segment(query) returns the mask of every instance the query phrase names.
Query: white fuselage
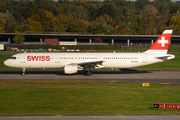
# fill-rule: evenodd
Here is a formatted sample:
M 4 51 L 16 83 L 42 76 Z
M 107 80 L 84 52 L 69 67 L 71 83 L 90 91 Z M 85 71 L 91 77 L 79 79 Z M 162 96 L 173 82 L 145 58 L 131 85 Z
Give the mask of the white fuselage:
M 109 68 L 129 68 L 143 66 L 159 62 L 162 62 L 171 59 L 175 58 L 175 56 L 170 54 L 167 54 L 167 52 L 170 42 L 172 31 L 173 30 L 165 30 L 160 36 L 153 44 L 148 50 L 142 53 L 89 53 L 66 53 L 68 52 L 60 53 L 25 53 L 21 53 L 13 55 L 10 59 L 6 60 L 4 63 L 6 66 L 19 68 L 23 68 L 23 74 L 24 76 L 25 68 L 64 68 L 65 75 L 66 74 L 72 74 L 77 73 L 78 70 L 86 70 L 86 73 L 89 77 L 91 74 L 90 69 Z
M 163 62 L 165 60 L 159 59 L 155 56 L 157 56 L 160 54 L 144 53 L 66 53 L 45 53 L 41 52 L 43 53 L 22 53 L 16 54 L 11 57 L 14 59 L 9 59 L 4 62 L 5 65 L 10 67 L 21 68 L 62 68 L 67 65 L 70 64 L 76 64 L 85 62 L 102 61 L 102 67 L 100 68 L 129 68 L 143 66 L 159 62 Z M 174 57 L 174 55 L 172 55 L 166 54 L 169 56 L 167 60 L 175 58 Z

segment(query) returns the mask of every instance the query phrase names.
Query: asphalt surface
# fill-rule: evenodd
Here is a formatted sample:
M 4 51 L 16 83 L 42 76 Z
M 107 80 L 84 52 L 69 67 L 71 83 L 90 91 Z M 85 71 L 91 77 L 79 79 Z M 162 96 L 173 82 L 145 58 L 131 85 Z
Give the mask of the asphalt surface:
M 119 116 L 113 115 L 107 116 L 109 115 L 105 116 L 97 116 L 91 115 L 93 116 L 0 116 L 0 120 L 180 120 L 180 115 L 131 115 Z
M 163 84 L 169 84 L 180 85 L 180 71 L 92 71 L 92 75 L 90 76 L 86 76 L 86 73 L 83 71 L 78 72 L 77 74 L 69 75 L 63 73 L 65 72 L 61 71 L 48 71 L 44 70 L 46 71 L 26 71 L 26 73 L 23 77 L 22 72 L 23 71 L 0 71 L 0 80 L 56 80 L 54 79 L 63 80 L 76 80 L 95 81 L 105 81 L 116 82 L 135 83 L 144 83 Z

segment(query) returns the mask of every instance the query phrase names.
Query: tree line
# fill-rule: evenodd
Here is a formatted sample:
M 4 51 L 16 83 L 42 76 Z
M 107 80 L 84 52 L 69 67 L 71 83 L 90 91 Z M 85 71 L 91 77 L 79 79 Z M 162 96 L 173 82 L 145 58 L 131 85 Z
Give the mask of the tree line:
M 180 34 L 180 3 L 174 2 L 170 0 L 156 0 L 152 1 L 146 0 L 136 0 L 135 2 L 131 1 L 121 0 L 110 0 L 100 1 L 78 0 L 59 0 L 56 2 L 49 0 L 21 1 L 23 0 L 18 1 L 12 0 L 13 1 L 0 0 L 0 31 L 5 32 L 12 33 L 17 31 L 22 32 L 30 32 L 39 33 L 37 32 L 50 33 L 52 32 L 57 33 L 64 33 L 95 34 L 140 34 L 154 35 L 162 33 L 166 29 L 173 29 L 175 34 Z

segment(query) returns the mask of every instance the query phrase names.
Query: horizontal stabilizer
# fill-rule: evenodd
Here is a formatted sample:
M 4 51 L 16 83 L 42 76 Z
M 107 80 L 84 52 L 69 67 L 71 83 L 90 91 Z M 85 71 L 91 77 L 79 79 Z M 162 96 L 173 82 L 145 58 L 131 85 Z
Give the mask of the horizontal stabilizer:
M 167 55 L 159 55 L 154 58 L 165 60 L 164 61 L 175 58 L 175 56 L 170 54 L 165 54 Z

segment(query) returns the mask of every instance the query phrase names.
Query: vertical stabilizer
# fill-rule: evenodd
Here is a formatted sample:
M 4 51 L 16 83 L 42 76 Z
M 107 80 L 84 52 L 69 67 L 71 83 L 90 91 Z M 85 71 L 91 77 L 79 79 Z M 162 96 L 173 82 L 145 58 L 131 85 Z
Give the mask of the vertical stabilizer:
M 168 48 L 169 46 L 172 33 L 173 30 L 165 30 L 155 42 L 146 52 L 143 53 L 156 53 L 167 54 Z

